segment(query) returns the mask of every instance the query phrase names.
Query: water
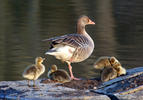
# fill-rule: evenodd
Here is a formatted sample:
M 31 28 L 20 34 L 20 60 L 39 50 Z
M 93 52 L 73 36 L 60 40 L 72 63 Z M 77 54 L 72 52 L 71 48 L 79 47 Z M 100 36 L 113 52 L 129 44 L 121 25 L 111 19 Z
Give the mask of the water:
M 46 61 L 44 63 L 46 66 L 46 73 L 41 77 L 46 77 L 47 69 L 53 64 L 57 65 L 61 68 L 68 70 L 67 65 L 58 60 L 51 56 L 45 56 L 44 53 L 49 49 L 49 43 L 44 43 L 40 41 L 42 40 L 51 37 L 63 35 L 69 33 L 76 33 L 76 22 L 79 16 L 84 15 L 88 15 L 92 20 L 96 22 L 96 26 L 87 26 L 86 29 L 95 42 L 95 49 L 92 55 L 86 60 L 80 63 L 72 64 L 74 73 L 76 77 L 92 78 L 99 76 L 99 71 L 93 68 L 93 63 L 101 56 L 113 56 L 117 57 L 122 64 L 126 69 L 137 67 L 143 65 L 143 12 L 143 1 L 141 0 L 136 1 L 130 0 L 117 1 L 111 0 L 50 0 L 1 0 L 0 3 L 0 65 L 0 81 L 7 80 L 19 80 L 23 79 L 21 75 L 26 66 L 30 64 L 34 63 L 35 57 L 40 56 L 46 57 Z

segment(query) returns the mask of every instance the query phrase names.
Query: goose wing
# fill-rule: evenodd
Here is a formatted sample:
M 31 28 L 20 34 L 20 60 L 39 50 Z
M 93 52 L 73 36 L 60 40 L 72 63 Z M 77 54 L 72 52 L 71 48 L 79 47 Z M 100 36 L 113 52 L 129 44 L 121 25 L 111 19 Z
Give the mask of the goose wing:
M 77 34 L 68 34 L 66 35 L 65 35 L 57 37 L 46 39 L 42 41 L 52 41 L 52 46 L 61 45 L 68 45 L 75 48 L 80 48 L 78 47 L 83 48 L 87 46 L 88 46 L 89 40 L 87 39 L 88 38 L 83 35 Z

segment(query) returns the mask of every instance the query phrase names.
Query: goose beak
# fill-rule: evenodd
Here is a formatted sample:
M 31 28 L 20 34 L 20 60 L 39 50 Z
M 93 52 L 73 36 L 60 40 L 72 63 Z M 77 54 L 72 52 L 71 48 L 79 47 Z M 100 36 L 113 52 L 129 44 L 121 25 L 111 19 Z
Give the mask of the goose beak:
M 92 24 L 95 25 L 95 22 L 94 22 L 90 20 L 89 20 L 88 24 Z

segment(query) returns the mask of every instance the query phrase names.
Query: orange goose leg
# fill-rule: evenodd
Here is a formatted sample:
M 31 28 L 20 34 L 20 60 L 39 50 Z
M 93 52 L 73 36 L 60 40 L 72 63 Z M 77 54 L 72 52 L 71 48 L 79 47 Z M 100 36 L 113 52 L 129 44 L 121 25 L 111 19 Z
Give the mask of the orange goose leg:
M 72 67 L 70 62 L 66 62 L 68 63 L 68 67 L 70 72 L 71 78 L 73 80 L 81 80 L 78 78 L 74 77 L 72 70 Z

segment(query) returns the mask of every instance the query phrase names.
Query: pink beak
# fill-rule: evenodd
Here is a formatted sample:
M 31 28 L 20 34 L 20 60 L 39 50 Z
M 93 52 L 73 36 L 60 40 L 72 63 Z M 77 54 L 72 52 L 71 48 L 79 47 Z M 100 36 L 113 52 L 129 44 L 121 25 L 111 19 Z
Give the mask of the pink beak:
M 88 24 L 95 24 L 95 22 L 92 22 L 94 21 L 89 20 Z

